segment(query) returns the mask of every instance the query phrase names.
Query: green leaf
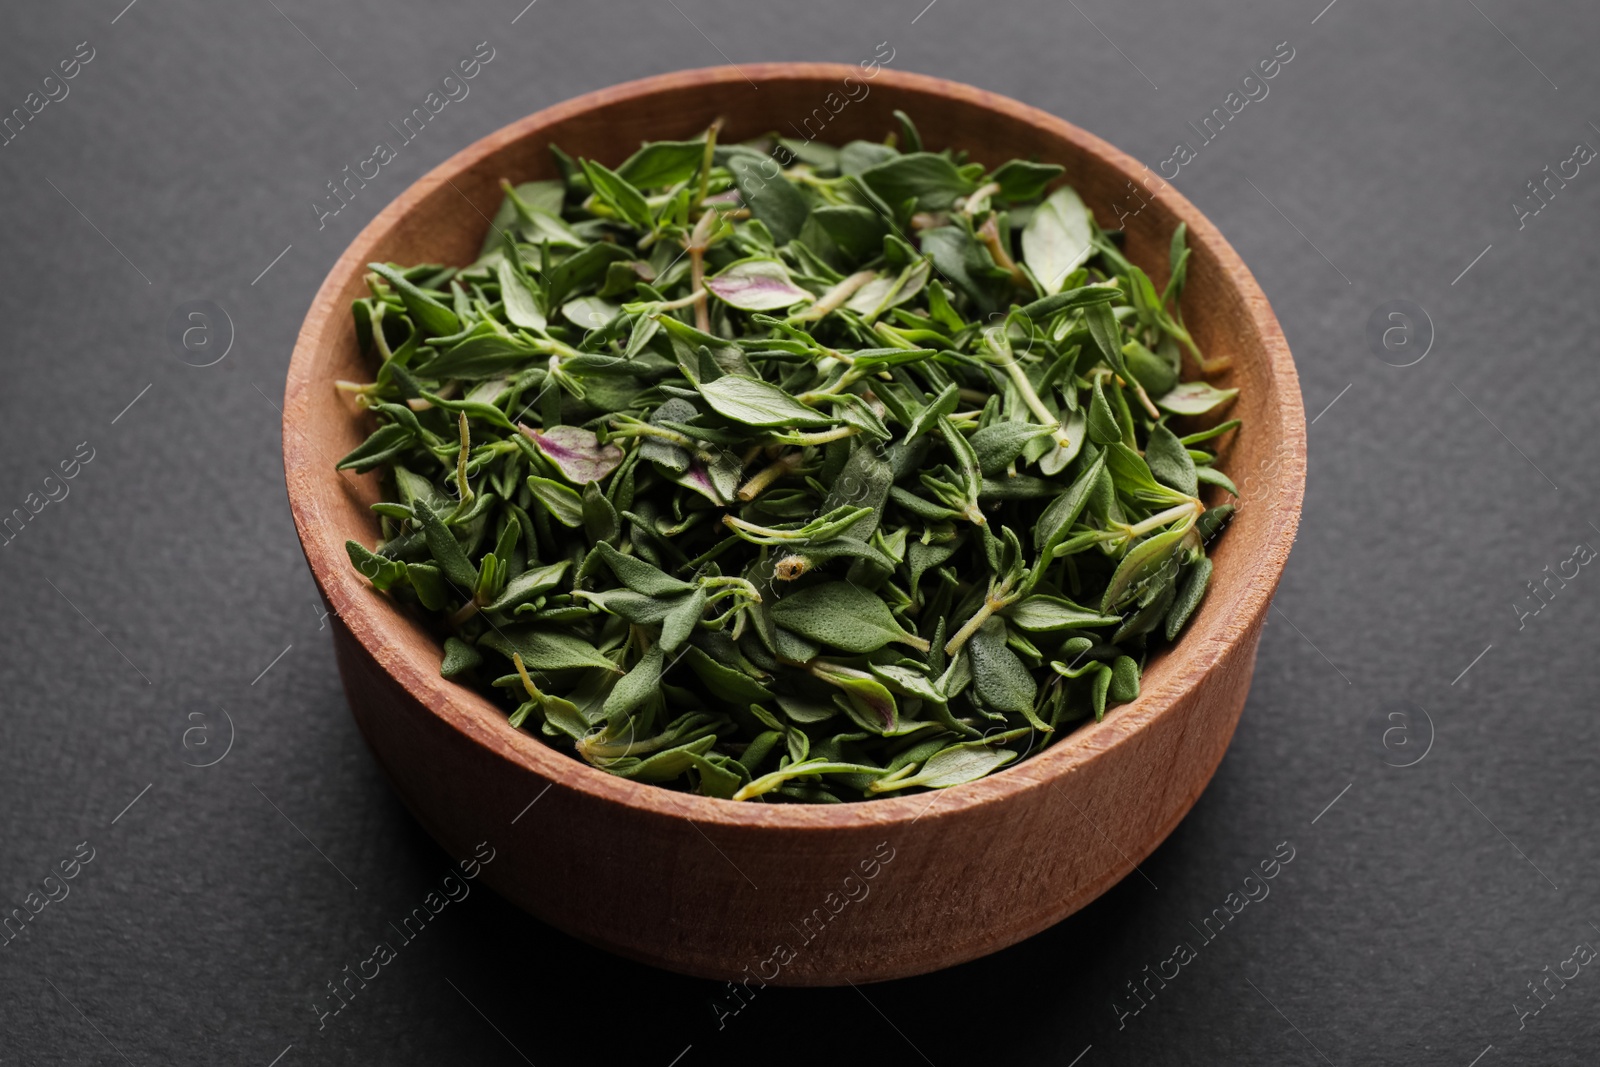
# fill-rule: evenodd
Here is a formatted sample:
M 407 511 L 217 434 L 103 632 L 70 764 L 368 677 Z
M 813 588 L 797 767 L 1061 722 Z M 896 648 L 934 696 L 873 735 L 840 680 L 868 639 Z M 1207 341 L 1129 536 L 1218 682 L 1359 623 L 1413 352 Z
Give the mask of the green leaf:
M 976 185 L 959 171 L 949 158 L 942 155 L 924 152 L 915 152 L 887 160 L 863 171 L 860 178 L 889 205 L 897 205 L 914 198 L 920 211 L 941 211 L 950 208 L 955 199 L 975 191 Z
M 1156 480 L 1144 457 L 1118 440 L 1107 446 L 1105 453 L 1108 468 L 1114 478 L 1118 494 L 1128 501 L 1141 504 L 1172 505 L 1184 503 L 1190 499 L 1189 495 L 1163 485 Z
M 634 591 L 652 597 L 668 597 L 690 592 L 697 588 L 694 584 L 674 578 L 644 560 L 624 554 L 608 543 L 603 541 L 595 545 L 595 549 L 618 579 Z
M 1052 661 L 1049 666 L 1057 673 L 1066 678 L 1077 679 L 1100 665 L 1097 660 L 1087 658 L 1087 654 L 1095 647 L 1096 643 L 1088 638 L 1074 637 L 1063 643 L 1059 654 L 1071 662 Z
M 656 280 L 654 268 L 647 262 L 642 260 L 613 261 L 607 265 L 605 277 L 596 295 L 601 298 L 610 299 L 626 297 L 637 292 L 639 285 Z
M 507 259 L 502 259 L 496 268 L 503 306 L 507 320 L 514 326 L 542 331 L 547 324 L 538 302 L 538 292 L 518 265 Z
M 1023 260 L 1043 287 L 1047 295 L 1060 291 L 1070 274 L 1087 261 L 1093 251 L 1093 225 L 1089 211 L 1077 193 L 1069 186 L 1061 186 L 1035 210 L 1021 236 Z
M 986 183 L 997 183 L 1001 187 L 998 194 L 1001 198 L 1012 201 L 1028 201 L 1040 197 L 1049 183 L 1064 173 L 1064 167 L 1054 164 L 1045 164 L 1014 159 L 1004 164 L 987 177 Z
M 595 296 L 581 296 L 565 302 L 561 308 L 562 317 L 574 325 L 586 331 L 599 330 L 609 325 L 621 312 L 621 306 Z
M 642 759 L 630 757 L 607 761 L 604 768 L 609 772 L 628 779 L 654 783 L 666 783 L 704 765 L 703 755 L 710 750 L 717 740 L 714 735 L 709 735 L 680 746 L 652 754 Z
M 539 354 L 538 350 L 518 339 L 497 334 L 483 334 L 467 338 L 415 368 L 417 377 L 432 379 L 485 379 L 523 369 L 529 366 Z
M 1055 315 L 1101 303 L 1108 303 L 1121 295 L 1121 288 L 1111 284 L 1094 284 L 1057 292 L 1030 303 L 1019 309 L 1020 313 L 1035 321 L 1040 321 Z
M 564 736 L 573 740 L 583 740 L 592 732 L 592 725 L 572 701 L 549 694 L 543 694 L 543 699 L 537 702 L 546 722 L 555 728 Z M 514 714 L 512 726 L 519 725 Z
M 609 614 L 615 615 L 637 625 L 660 625 L 688 597 L 654 597 L 629 589 L 609 589 L 599 591 L 577 590 L 572 594 L 576 597 L 593 603 Z
M 706 149 L 705 141 L 653 141 L 643 145 L 619 167 L 616 173 L 622 179 L 638 189 L 655 189 L 686 181 L 698 172 Z
M 871 208 L 852 205 L 830 205 L 813 209 L 811 216 L 843 252 L 854 261 L 865 262 L 881 255 L 884 236 L 889 233 L 889 224 L 879 212 Z
M 862 349 L 851 354 L 853 368 L 860 371 L 873 372 L 891 367 L 925 361 L 940 354 L 937 349 L 900 349 Z
M 835 420 L 801 403 L 780 388 L 762 380 L 731 375 L 698 384 L 699 393 L 716 413 L 734 422 L 755 427 L 818 427 L 832 425 Z
M 718 661 L 697 645 L 690 645 L 685 650 L 683 660 L 714 696 L 741 707 L 772 700 L 774 695 L 762 682 L 736 667 Z
M 924 289 L 933 271 L 932 260 L 921 258 L 897 274 L 879 274 L 860 288 L 846 303 L 846 308 L 862 315 L 866 321 L 874 321 L 893 308 L 908 303 Z
M 537 476 L 529 476 L 526 480 L 526 485 L 536 500 L 558 521 L 568 527 L 577 528 L 583 526 L 583 508 L 581 494 L 565 484 Z
M 413 505 L 413 510 L 421 524 L 428 550 L 441 569 L 443 577 L 451 584 L 462 599 L 468 599 L 478 582 L 478 570 L 470 561 L 452 531 L 423 500 L 417 499 Z
M 839 713 L 839 707 L 830 701 L 817 700 L 780 691 L 773 697 L 789 722 L 798 725 L 809 725 L 827 721 Z M 809 743 L 803 731 L 789 730 L 788 737 L 791 747 L 790 758 L 798 761 L 806 758 L 806 754 L 809 750 Z
M 680 598 L 663 621 L 659 647 L 665 653 L 673 653 L 688 639 L 703 616 L 707 602 L 707 596 L 703 587 L 696 587 L 692 593 Z
M 559 216 L 564 199 L 565 192 L 563 184 L 557 181 L 538 181 L 505 188 L 505 195 L 485 235 L 479 254 L 480 261 L 496 250 L 504 248 L 504 235 L 531 215 L 541 215 L 547 218 Z
M 422 563 L 407 563 L 406 568 L 406 576 L 423 607 L 430 611 L 442 611 L 453 601 L 451 590 L 446 583 L 440 568 L 436 564 Z
M 662 672 L 665 660 L 663 647 L 658 643 L 642 659 L 618 681 L 603 705 L 602 711 L 608 722 L 614 726 L 623 722 L 636 710 L 659 691 Z
M 1198 483 L 1195 465 L 1187 449 L 1164 423 L 1156 423 L 1151 429 L 1144 457 L 1151 473 L 1157 481 L 1191 497 L 1198 494 Z
M 379 427 L 363 443 L 340 460 L 335 467 L 340 470 L 353 468 L 362 473 L 391 461 L 406 453 L 416 444 L 416 436 L 410 429 L 398 423 L 389 423 Z
M 1041 558 L 1041 566 L 1049 563 L 1054 548 L 1069 536 L 1071 527 L 1083 512 L 1092 491 L 1105 471 L 1105 458 L 1103 453 L 1074 479 L 1072 485 L 1052 502 L 1039 519 L 1034 531 L 1035 544 Z
M 440 675 L 451 680 L 468 673 L 481 664 L 483 658 L 476 648 L 452 635 L 446 639 Z
M 1237 488 L 1229 477 L 1221 471 L 1209 466 L 1197 467 L 1195 472 L 1198 482 L 1219 486 L 1235 497 L 1239 495 Z
M 940 426 L 946 417 L 954 412 L 959 401 L 959 385 L 953 381 L 916 414 L 908 428 L 904 440 L 908 443 L 915 440 L 929 429 Z
M 347 540 L 346 544 L 347 554 L 353 566 L 379 590 L 387 590 L 396 584 L 406 581 L 407 567 L 404 562 L 389 559 L 367 549 L 355 540 Z
M 379 263 L 369 263 L 368 268 L 386 281 L 400 297 L 413 321 L 422 332 L 436 336 L 447 336 L 461 331 L 461 324 L 455 313 L 432 295 L 419 288 L 395 268 Z
M 1004 617 L 1013 625 L 1031 632 L 1052 632 L 1067 629 L 1087 628 L 1119 624 L 1122 620 L 1119 616 L 1108 615 L 1085 608 L 1064 598 L 1035 594 L 1013 604 L 1004 611 Z
M 905 152 L 921 152 L 923 148 L 923 143 L 919 132 L 912 119 L 904 111 L 896 109 L 893 113 L 899 128 L 900 139 Z
M 699 458 L 692 459 L 687 472 L 672 479 L 679 485 L 698 493 L 717 506 L 726 506 L 733 502 L 739 479 L 738 457 L 722 452 L 713 463 L 707 464 Z
M 913 697 L 935 704 L 946 704 L 947 698 L 936 682 L 925 675 L 906 667 L 887 665 L 869 664 L 870 672 L 890 690 L 901 695 Z
M 624 178 L 595 161 L 586 159 L 580 163 L 596 196 L 616 213 L 618 217 L 640 230 L 650 232 L 654 230 L 654 220 L 646 199 L 642 193 Z
M 778 577 L 787 580 L 799 576 L 835 559 L 861 559 L 868 560 L 887 571 L 893 571 L 897 562 L 873 545 L 853 537 L 837 536 L 824 541 L 804 543 L 792 549 L 785 548 L 777 556 Z
M 1007 645 L 1006 623 L 997 618 L 990 618 L 971 638 L 967 646 L 970 655 L 974 689 L 985 705 L 998 711 L 1016 714 L 1031 713 L 1037 694 L 1037 684 L 1021 660 Z
M 897 149 L 881 142 L 854 140 L 844 145 L 839 151 L 838 165 L 841 175 L 858 175 L 871 167 L 883 162 L 897 157 L 899 153 Z
M 986 739 L 951 745 L 926 760 L 915 775 L 892 781 L 879 780 L 868 787 L 874 793 L 912 787 L 940 789 L 968 783 L 980 779 L 1018 759 L 1018 753 L 1012 750 L 994 746 Z
M 1188 527 L 1181 526 L 1146 538 L 1133 546 L 1123 558 L 1112 578 L 1102 599 L 1102 611 L 1123 605 L 1131 595 L 1140 594 L 1142 585 L 1157 578 L 1163 568 L 1173 565 L 1173 558 L 1189 531 Z
M 1140 689 L 1140 669 L 1138 663 L 1128 655 L 1117 656 L 1112 665 L 1112 673 L 1108 691 L 1109 701 L 1116 703 L 1126 703 L 1137 699 Z
M 529 670 L 548 671 L 596 667 L 615 672 L 619 670 L 615 663 L 604 656 L 588 642 L 569 633 L 551 631 L 533 626 L 507 626 L 492 631 L 480 639 L 480 645 L 493 649 L 509 659 L 518 654 Z
M 1162 395 L 1173 389 L 1178 382 L 1179 368 L 1175 361 L 1168 361 L 1135 341 L 1129 341 L 1122 346 L 1123 361 L 1136 382 L 1151 395 Z
M 1207 509 L 1196 523 L 1196 532 L 1201 544 L 1208 544 L 1223 528 L 1235 511 L 1235 505 L 1229 504 L 1225 504 Z
M 997 269 L 988 251 L 964 228 L 952 224 L 923 231 L 920 237 L 920 249 L 930 257 L 939 277 L 948 281 L 974 302 L 978 311 L 986 315 L 1000 307 L 1000 294 L 1009 289 L 1009 282 L 995 276 Z
M 745 149 L 730 155 L 727 165 L 733 176 L 741 198 L 756 218 L 763 222 L 771 233 L 775 244 L 781 247 L 797 237 L 811 210 L 800 190 L 782 174 L 781 170 L 771 158 Z
M 559 216 L 565 199 L 565 188 L 562 182 L 551 180 L 525 182 L 516 185 L 502 184 L 508 204 L 502 204 L 503 208 L 509 206 L 511 210 L 505 219 L 505 223 L 531 215 Z M 496 224 L 504 227 L 497 212 Z
M 598 482 L 591 481 L 585 484 L 581 493 L 585 534 L 591 542 L 613 541 L 621 537 L 622 529 L 620 513 L 600 488 Z
M 1211 411 L 1232 400 L 1239 392 L 1238 388 L 1220 390 L 1203 381 L 1193 381 L 1179 384 L 1164 395 L 1154 398 L 1158 407 L 1175 414 L 1186 415 L 1201 415 Z
M 741 788 L 732 796 L 732 800 L 746 800 L 772 791 L 785 783 L 796 779 L 812 777 L 824 774 L 858 774 L 881 775 L 885 769 L 864 765 L 835 762 L 817 759 L 791 765 L 756 779 Z
M 1237 418 L 1228 420 L 1208 429 L 1184 436 L 1180 440 L 1186 446 L 1191 447 L 1222 435 L 1241 426 L 1241 421 Z
M 874 651 L 896 641 L 926 650 L 926 642 L 903 629 L 880 597 L 848 582 L 828 582 L 800 589 L 786 595 L 772 604 L 770 614 L 776 624 L 805 638 L 849 652 L 859 654 Z
M 827 402 L 831 408 L 835 417 L 847 424 L 861 430 L 866 438 L 878 441 L 890 441 L 893 436 L 884 423 L 866 401 L 853 394 L 841 394 L 830 398 Z
M 499 612 L 511 612 L 521 605 L 530 602 L 542 594 L 558 587 L 570 562 L 566 559 L 556 563 L 526 570 L 509 581 L 496 600 L 486 606 L 485 610 Z
M 613 243 L 602 241 L 585 247 L 544 272 L 546 291 L 545 306 L 553 308 L 562 306 L 573 292 L 598 283 L 607 273 L 613 263 L 632 261 L 630 250 Z
M 1165 635 L 1168 641 L 1175 640 L 1203 599 L 1213 570 L 1213 565 L 1210 559 L 1203 556 L 1186 570 L 1172 606 L 1166 618 Z
M 1154 631 L 1168 612 L 1175 599 L 1176 580 L 1179 561 L 1174 559 L 1170 565 L 1152 578 L 1134 602 L 1137 610 L 1113 633 L 1110 643 L 1114 645 L 1123 645 L 1132 640 Z
M 1061 473 L 1079 454 L 1087 438 L 1087 413 L 1081 405 L 1063 420 L 1062 427 L 1067 439 L 1066 445 L 1054 444 L 1039 458 L 1039 469 L 1043 474 L 1053 477 Z
M 1098 445 L 1109 445 L 1122 440 L 1122 430 L 1106 398 L 1100 378 L 1096 376 L 1092 389 L 1092 397 L 1088 414 L 1087 428 L 1088 438 Z
M 1092 704 L 1095 718 L 1097 722 L 1103 720 L 1107 705 L 1107 699 L 1110 687 L 1114 674 L 1111 668 L 1103 664 L 1096 664 L 1092 677 Z
M 453 413 L 461 412 L 466 414 L 471 418 L 486 421 L 507 430 L 514 428 L 501 410 L 492 404 L 470 399 L 452 400 L 431 392 L 423 391 L 421 396 L 436 408 Z
M 705 756 L 693 755 L 691 759 L 699 777 L 699 794 L 724 799 L 731 799 L 737 790 L 750 780 L 750 774 L 740 761 L 726 756 Z
M 1018 457 L 1029 442 L 1052 432 L 1051 428 L 1032 423 L 1004 420 L 980 429 L 971 436 L 970 442 L 982 473 L 990 475 L 997 474 Z
M 1120 328 L 1114 313 L 1108 304 L 1100 303 L 1085 308 L 1085 320 L 1098 351 L 1107 364 L 1125 381 L 1131 376 L 1124 362 L 1120 337 Z

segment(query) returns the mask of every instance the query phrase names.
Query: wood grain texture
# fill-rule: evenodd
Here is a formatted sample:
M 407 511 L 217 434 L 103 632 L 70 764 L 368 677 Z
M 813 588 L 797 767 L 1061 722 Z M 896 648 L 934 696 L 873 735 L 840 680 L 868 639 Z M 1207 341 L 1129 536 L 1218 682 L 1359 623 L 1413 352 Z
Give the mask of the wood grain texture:
M 463 857 L 485 839 L 499 851 L 482 875 L 497 891 L 538 917 L 588 942 L 650 964 L 704 977 L 795 985 L 861 983 L 923 973 L 993 952 L 1054 924 L 1128 875 L 1186 815 L 1223 757 L 1246 698 L 1262 625 L 1295 535 L 1304 484 L 1306 427 L 1296 374 L 1280 328 L 1252 275 L 1221 235 L 1193 206 L 1126 155 L 1063 120 L 1001 96 L 926 76 L 829 64 L 766 64 L 675 73 L 602 90 L 537 113 L 474 144 L 420 179 L 368 225 L 332 268 L 307 315 L 287 376 L 283 441 L 289 497 L 303 548 L 331 615 L 339 665 L 355 720 L 405 803 L 448 852 Z M 931 147 L 957 146 L 990 165 L 1017 156 L 1058 163 L 1104 225 L 1114 225 L 1130 181 L 1160 188 L 1155 200 L 1124 220 L 1127 254 L 1163 284 L 1172 228 L 1187 221 L 1193 257 L 1183 304 L 1187 322 L 1205 352 L 1235 359 L 1217 384 L 1242 387 L 1235 411 L 1245 426 L 1221 460 L 1245 499 L 1229 530 L 1213 547 L 1213 588 L 1177 647 L 1149 665 L 1138 700 L 983 781 L 936 793 L 833 806 L 745 804 L 687 795 L 606 775 L 508 726 L 504 713 L 479 694 L 440 678 L 436 639 L 348 566 L 345 539 L 376 540 L 377 477 L 336 473 L 334 461 L 365 438 L 369 422 L 333 390 L 336 378 L 368 380 L 373 370 L 358 350 L 349 309 L 368 261 L 469 263 L 500 200 L 499 181 L 556 177 L 548 144 L 616 166 L 644 139 L 693 138 L 720 114 L 728 141 L 808 127 L 826 142 L 883 137 L 897 107 L 914 116 Z

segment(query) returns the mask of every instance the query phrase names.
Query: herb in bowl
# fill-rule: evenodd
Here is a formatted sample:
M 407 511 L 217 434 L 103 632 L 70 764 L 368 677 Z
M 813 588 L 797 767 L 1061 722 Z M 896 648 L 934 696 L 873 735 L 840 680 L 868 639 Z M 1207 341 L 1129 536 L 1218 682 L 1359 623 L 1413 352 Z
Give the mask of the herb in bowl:
M 359 340 L 381 361 L 371 384 L 339 383 L 376 418 L 377 429 L 338 466 L 385 475 L 379 546 L 348 542 L 351 561 L 377 588 L 419 608 L 444 634 L 443 674 L 499 695 L 513 725 L 618 776 L 736 800 L 839 802 L 956 785 L 986 776 L 1138 694 L 1142 665 L 1163 642 L 1175 641 L 1204 596 L 1212 566 L 1205 552 L 1232 510 L 1202 503 L 1202 485 L 1235 492 L 1211 450 L 1238 422 L 1184 434 L 1173 418 L 1214 413 L 1236 395 L 1202 380 L 1227 362 L 1203 358 L 1178 310 L 1189 256 L 1179 225 L 1163 290 L 1122 254 L 1053 165 L 1016 159 L 992 170 L 955 152 L 926 152 L 909 117 L 885 142 L 718 144 L 716 124 L 700 140 L 649 142 L 616 169 L 554 151 L 563 179 L 512 185 L 470 267 L 371 265 L 370 296 L 354 305 Z

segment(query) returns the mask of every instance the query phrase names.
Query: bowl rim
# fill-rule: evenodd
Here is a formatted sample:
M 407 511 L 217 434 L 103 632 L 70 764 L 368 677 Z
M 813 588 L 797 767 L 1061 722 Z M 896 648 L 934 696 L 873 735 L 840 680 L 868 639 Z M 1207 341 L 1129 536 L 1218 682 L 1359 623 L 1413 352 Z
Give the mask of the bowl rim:
M 301 430 L 312 389 L 332 387 L 330 376 L 316 373 L 326 336 L 353 328 L 339 292 L 423 197 L 509 144 L 600 107 L 708 84 L 803 80 L 835 84 L 860 72 L 855 65 L 835 63 L 748 63 L 669 72 L 595 90 L 545 108 L 491 132 L 429 170 L 380 211 L 343 250 L 319 287 L 297 337 L 285 388 L 282 433 L 286 482 L 298 536 L 318 587 L 354 640 L 421 705 L 452 728 L 537 777 L 642 814 L 749 830 L 830 831 L 878 829 L 928 816 L 938 821 L 1044 787 L 1085 767 L 1171 713 L 1268 608 L 1295 538 L 1304 490 L 1306 425 L 1296 370 L 1280 326 L 1252 273 L 1216 227 L 1169 182 L 1159 194 L 1188 226 L 1192 241 L 1207 244 L 1236 288 L 1261 339 L 1280 416 L 1279 441 L 1286 435 L 1299 445 L 1282 458 L 1274 497 L 1264 497 L 1259 508 L 1268 515 L 1254 574 L 1241 574 L 1233 614 L 1213 619 L 1205 631 L 1190 633 L 1165 656 L 1182 658 L 1161 684 L 1097 722 L 1085 724 L 1038 752 L 976 782 L 925 793 L 824 805 L 748 803 L 705 797 L 611 775 L 508 725 L 505 712 L 475 690 L 441 677 L 435 663 L 420 664 L 398 652 L 397 634 L 416 623 L 389 604 L 348 566 L 344 543 L 351 532 L 319 522 L 309 486 L 318 479 L 340 477 Z M 1102 139 L 1051 113 L 988 90 L 924 74 L 879 68 L 874 84 L 953 98 L 1040 128 L 1133 179 L 1149 168 Z

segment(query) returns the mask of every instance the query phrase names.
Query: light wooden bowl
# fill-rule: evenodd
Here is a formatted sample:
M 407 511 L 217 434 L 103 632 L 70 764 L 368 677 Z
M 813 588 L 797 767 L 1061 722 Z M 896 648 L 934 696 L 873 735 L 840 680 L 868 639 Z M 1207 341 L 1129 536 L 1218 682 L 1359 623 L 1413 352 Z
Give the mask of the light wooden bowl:
M 708 978 L 804 985 L 860 983 L 925 973 L 999 950 L 1062 920 L 1128 875 L 1187 814 L 1222 758 L 1246 699 L 1261 629 L 1296 531 L 1304 484 L 1305 422 L 1295 369 L 1277 321 L 1249 270 L 1209 220 L 1130 157 L 1063 120 L 1004 97 L 932 77 L 830 64 L 766 64 L 673 73 L 594 92 L 527 117 L 466 148 L 414 184 L 362 231 L 327 276 L 306 318 L 288 373 L 283 434 L 288 493 L 304 551 L 329 608 L 339 667 L 357 724 L 411 812 L 451 855 L 468 857 L 482 840 L 497 850 L 481 878 L 531 914 L 592 944 L 650 964 Z M 1215 545 L 1212 590 L 1178 644 L 1148 668 L 1139 699 L 990 778 L 941 792 L 825 807 L 737 803 L 683 794 L 606 775 L 508 725 L 505 713 L 475 692 L 441 678 L 436 639 L 352 570 L 342 545 L 349 536 L 373 544 L 378 479 L 337 474 L 333 463 L 366 436 L 370 425 L 333 389 L 335 379 L 369 380 L 373 369 L 359 352 L 350 312 L 368 261 L 469 263 L 502 196 L 498 183 L 556 176 L 547 145 L 616 165 L 644 139 L 693 138 L 720 114 L 728 141 L 809 127 L 830 143 L 884 136 L 898 107 L 914 117 L 932 147 L 954 146 L 991 165 L 1016 156 L 1057 162 L 1105 226 L 1138 205 L 1130 189 L 1150 186 L 1160 194 L 1125 221 L 1128 255 L 1164 283 L 1171 230 L 1186 221 L 1193 254 L 1183 311 L 1203 350 L 1235 360 L 1220 384 L 1242 387 L 1236 410 L 1245 425 L 1223 462 L 1245 497 L 1234 523 Z

